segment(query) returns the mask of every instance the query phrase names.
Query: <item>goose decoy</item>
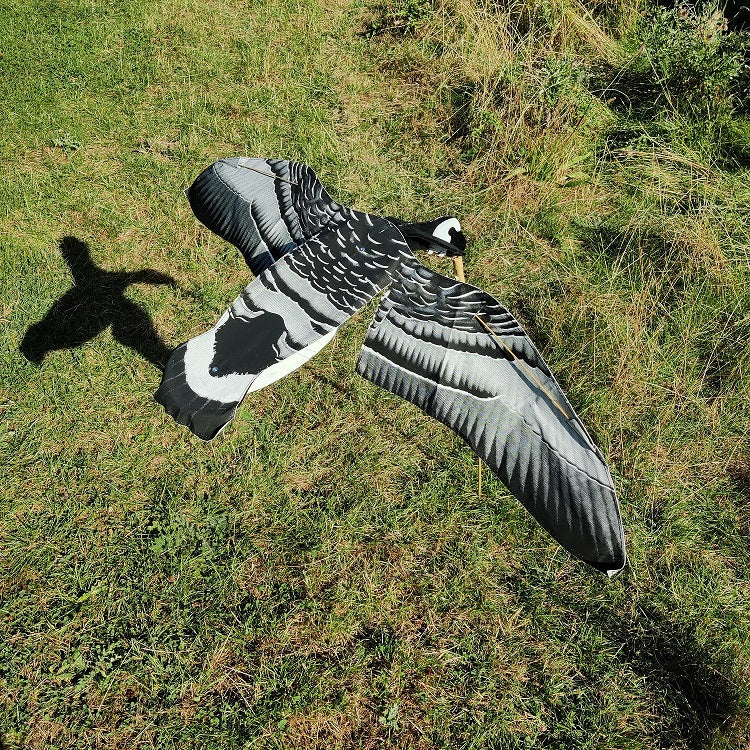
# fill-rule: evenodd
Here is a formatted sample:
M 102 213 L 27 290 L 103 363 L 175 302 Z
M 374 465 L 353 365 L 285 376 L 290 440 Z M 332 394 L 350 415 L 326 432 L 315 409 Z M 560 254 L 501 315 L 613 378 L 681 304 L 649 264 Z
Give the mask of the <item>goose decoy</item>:
M 461 436 L 549 533 L 570 553 L 611 576 L 625 565 L 624 536 L 616 494 L 606 462 L 530 339 L 506 308 L 484 291 L 429 270 L 413 256 L 414 249 L 461 256 L 466 243 L 457 220 L 449 216 L 420 224 L 363 213 L 333 202 L 310 167 L 282 160 L 236 159 L 219 161 L 201 174 L 187 194 L 198 219 L 239 248 L 256 277 L 212 329 L 177 348 L 170 358 L 156 398 L 174 418 L 208 441 L 228 424 L 246 393 L 262 388 L 300 366 L 325 346 L 342 323 L 389 285 L 371 323 L 357 363 L 358 374 L 414 404 Z

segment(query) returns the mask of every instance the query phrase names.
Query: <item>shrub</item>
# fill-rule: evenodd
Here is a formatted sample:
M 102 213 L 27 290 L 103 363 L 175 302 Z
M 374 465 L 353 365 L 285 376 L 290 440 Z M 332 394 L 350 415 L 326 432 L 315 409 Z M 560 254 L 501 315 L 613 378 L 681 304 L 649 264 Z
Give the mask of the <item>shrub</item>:
M 697 120 L 717 120 L 729 115 L 740 105 L 743 94 L 739 85 L 746 73 L 745 54 L 750 51 L 750 40 L 747 34 L 727 31 L 727 20 L 715 4 L 691 6 L 683 2 L 673 8 L 655 7 L 644 14 L 636 30 L 636 41 L 642 54 L 637 55 L 633 72 L 640 73 L 645 81 L 644 92 L 651 89 L 652 95 L 644 98 L 641 103 L 650 107 L 666 107 Z

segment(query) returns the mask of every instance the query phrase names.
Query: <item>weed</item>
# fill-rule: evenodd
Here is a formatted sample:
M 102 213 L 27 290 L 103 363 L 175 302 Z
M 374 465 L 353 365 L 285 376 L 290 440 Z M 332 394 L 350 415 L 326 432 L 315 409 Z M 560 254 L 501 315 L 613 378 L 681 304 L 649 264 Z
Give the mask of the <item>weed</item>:
M 746 70 L 746 57 L 750 49 L 750 42 L 745 34 L 727 31 L 727 22 L 719 8 L 710 4 L 694 6 L 684 3 L 671 8 L 658 6 L 648 11 L 637 28 L 632 45 L 638 45 L 641 52 L 633 61 L 633 73 L 642 75 L 644 88 L 654 92 L 643 104 L 652 110 L 665 108 L 688 116 L 704 125 L 728 116 L 740 105 L 738 86 Z
M 396 36 L 412 35 L 429 17 L 433 9 L 433 0 L 396 0 L 398 1 L 378 6 L 375 18 L 367 22 L 365 26 L 365 38 L 371 38 L 378 35 L 389 34 Z
M 399 713 L 399 703 L 395 702 L 387 707 L 379 717 L 379 722 L 386 728 L 394 731 L 399 729 L 398 717 Z
M 70 133 L 66 132 L 61 136 L 52 140 L 52 145 L 56 148 L 62 149 L 68 156 L 73 152 L 81 148 L 81 142 Z

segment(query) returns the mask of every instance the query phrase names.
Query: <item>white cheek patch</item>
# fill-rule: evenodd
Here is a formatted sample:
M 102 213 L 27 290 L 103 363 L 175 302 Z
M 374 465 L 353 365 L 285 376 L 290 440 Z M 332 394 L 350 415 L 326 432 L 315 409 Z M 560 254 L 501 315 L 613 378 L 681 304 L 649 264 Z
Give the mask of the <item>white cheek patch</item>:
M 454 229 L 458 232 L 462 231 L 459 221 L 455 218 L 449 218 L 439 224 L 433 231 L 433 235 L 437 238 L 446 242 L 452 242 L 452 238 L 450 234 L 450 229 Z

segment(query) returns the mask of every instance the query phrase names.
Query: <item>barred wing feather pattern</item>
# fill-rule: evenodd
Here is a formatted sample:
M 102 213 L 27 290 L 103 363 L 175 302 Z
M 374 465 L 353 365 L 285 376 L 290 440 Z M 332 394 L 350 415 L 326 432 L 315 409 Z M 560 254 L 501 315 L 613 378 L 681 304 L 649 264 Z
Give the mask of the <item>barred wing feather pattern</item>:
M 562 546 L 596 568 L 614 574 L 625 564 L 624 538 L 617 499 L 607 465 L 532 342 L 512 315 L 491 296 L 472 286 L 443 277 L 414 262 L 405 262 L 370 325 L 356 370 L 368 380 L 413 403 L 460 435 Z
M 570 552 L 610 575 L 624 566 L 624 539 L 616 495 L 606 463 L 533 344 L 510 313 L 492 297 L 470 285 L 450 280 L 421 266 L 409 250 L 460 252 L 466 244 L 457 221 L 450 216 L 419 224 L 383 219 L 344 207 L 332 200 L 311 168 L 294 161 L 236 158 L 217 161 L 200 174 L 187 193 L 196 218 L 238 248 L 256 277 L 212 329 L 177 348 L 169 360 L 156 398 L 170 414 L 204 440 L 212 439 L 230 421 L 246 393 L 264 387 L 302 365 L 329 342 L 340 325 L 392 281 L 367 334 L 357 367 L 362 376 L 415 404 L 462 436 L 540 523 Z
M 280 258 L 319 233 L 330 223 L 342 220 L 339 204 L 332 200 L 313 170 L 306 165 L 288 160 L 240 157 L 218 160 L 203 171 L 187 191 L 188 200 L 195 215 L 205 226 L 238 248 L 254 275 L 258 275 Z
M 340 206 L 337 221 L 262 272 L 234 302 L 212 329 L 177 348 L 171 355 L 155 398 L 176 421 L 187 426 L 200 438 L 210 441 L 232 419 L 238 406 L 248 391 L 259 390 L 301 366 L 329 342 L 339 327 L 389 283 L 394 271 L 409 254 L 407 245 L 399 231 L 388 221 Z

